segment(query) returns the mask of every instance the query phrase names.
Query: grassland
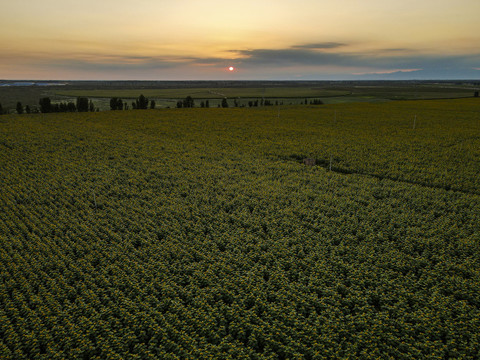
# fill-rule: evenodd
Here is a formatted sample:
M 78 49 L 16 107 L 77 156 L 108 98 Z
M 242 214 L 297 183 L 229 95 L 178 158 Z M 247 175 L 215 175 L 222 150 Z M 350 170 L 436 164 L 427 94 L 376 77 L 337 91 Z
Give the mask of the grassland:
M 480 355 L 480 187 L 480 101 L 476 99 L 306 106 L 285 106 L 281 108 L 173 109 L 61 114 L 6 115 L 0 118 L 0 356 L 4 359 L 401 359 L 478 359 Z M 303 158 L 315 158 L 316 166 L 303 165 Z
M 471 97 L 480 85 L 476 81 L 443 81 L 439 82 L 427 81 L 356 81 L 342 82 L 308 81 L 299 82 L 289 81 L 201 81 L 167 82 L 158 81 L 148 82 L 131 81 L 121 82 L 105 82 L 100 81 L 86 82 L 65 82 L 60 86 L 53 82 L 48 86 L 0 86 L 0 103 L 4 108 L 14 113 L 17 102 L 27 105 L 32 109 L 37 108 L 40 97 L 50 97 L 54 103 L 75 101 L 78 96 L 89 97 L 99 110 L 110 110 L 109 101 L 110 97 L 120 97 L 129 104 L 141 94 L 156 101 L 158 108 L 175 107 L 177 100 L 181 100 L 188 96 L 192 96 L 199 106 L 201 101 L 209 100 L 211 107 L 219 106 L 223 98 L 236 99 L 239 106 L 248 106 L 248 102 L 263 98 L 286 105 L 305 103 L 305 98 L 309 100 L 320 98 L 325 104 L 335 104 L 355 102 L 385 102 L 395 100 L 412 100 Z
M 113 97 L 126 98 L 137 98 L 140 93 L 149 98 L 166 99 L 182 99 L 187 96 L 191 96 L 195 99 L 215 99 L 227 97 L 228 98 L 287 98 L 324 97 L 343 96 L 351 93 L 347 90 L 335 90 L 305 87 L 298 87 L 294 88 L 290 87 L 268 87 L 242 88 L 193 88 L 171 89 L 122 89 L 118 90 L 114 89 L 65 91 L 56 91 L 58 95 L 74 97 L 81 96 L 99 98 L 109 98 Z
M 129 99 L 135 99 L 141 94 L 156 101 L 159 107 L 168 107 L 175 106 L 175 102 L 189 96 L 193 97 L 197 102 L 211 100 L 213 106 L 218 106 L 223 98 L 237 99 L 239 105 L 247 105 L 249 100 L 262 99 L 271 99 L 286 105 L 300 104 L 313 99 L 320 99 L 327 104 L 332 104 L 356 102 L 382 102 L 394 100 L 413 100 L 473 97 L 474 89 L 470 85 L 409 83 L 364 85 L 360 83 L 347 84 L 340 84 L 317 86 L 280 86 L 272 87 L 268 86 L 244 87 L 191 88 L 143 89 L 97 89 L 73 90 L 58 90 L 55 95 L 73 98 L 81 96 L 97 99 L 97 102 L 106 103 L 103 99 L 114 97 Z
M 116 97 L 133 99 L 138 97 L 140 93 L 149 98 L 162 99 L 181 99 L 191 95 L 194 99 L 245 98 L 268 98 L 272 99 L 279 98 L 285 99 L 296 98 L 303 100 L 305 98 L 346 98 L 351 102 L 358 98 L 390 100 L 410 100 L 473 97 L 473 88 L 463 86 L 443 85 L 418 85 L 406 84 L 402 86 L 388 84 L 367 86 L 354 84 L 346 86 L 316 87 L 307 86 L 263 87 L 236 87 L 161 89 L 96 89 L 74 90 L 56 90 L 57 95 L 72 97 L 80 96 L 98 98 L 107 98 Z

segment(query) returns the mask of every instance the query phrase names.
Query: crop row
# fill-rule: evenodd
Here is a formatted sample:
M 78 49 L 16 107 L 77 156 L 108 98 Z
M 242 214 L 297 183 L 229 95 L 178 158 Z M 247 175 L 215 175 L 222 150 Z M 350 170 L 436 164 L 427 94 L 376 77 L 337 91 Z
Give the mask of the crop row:
M 0 124 L 0 160 L 0 301 L 0 357 L 7 359 L 145 359 L 150 358 L 313 359 L 374 358 L 407 359 L 479 358 L 480 348 L 479 198 L 477 185 L 469 171 L 479 168 L 474 157 L 478 118 L 473 100 L 434 103 L 375 106 L 288 108 L 279 114 L 266 109 L 199 109 L 87 114 L 53 114 L 25 117 L 5 116 Z M 326 158 L 333 152 L 341 167 L 386 177 L 339 173 L 289 160 L 294 156 Z M 452 185 L 450 190 L 395 181 L 394 178 Z M 437 118 L 438 111 L 447 114 L 457 106 L 465 112 L 459 117 Z M 409 117 L 417 112 L 418 128 L 412 130 Z M 444 160 L 459 153 L 462 166 Z M 460 154 L 456 146 L 472 151 Z

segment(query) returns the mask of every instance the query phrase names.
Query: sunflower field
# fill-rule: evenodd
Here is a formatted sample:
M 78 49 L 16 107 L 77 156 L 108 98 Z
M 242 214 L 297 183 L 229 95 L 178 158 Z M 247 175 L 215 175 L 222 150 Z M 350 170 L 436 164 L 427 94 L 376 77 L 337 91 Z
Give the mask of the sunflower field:
M 141 110 L 88 113 L 9 115 L 0 116 L 0 359 L 472 359 L 480 357 L 480 100 L 472 99 L 280 107 Z

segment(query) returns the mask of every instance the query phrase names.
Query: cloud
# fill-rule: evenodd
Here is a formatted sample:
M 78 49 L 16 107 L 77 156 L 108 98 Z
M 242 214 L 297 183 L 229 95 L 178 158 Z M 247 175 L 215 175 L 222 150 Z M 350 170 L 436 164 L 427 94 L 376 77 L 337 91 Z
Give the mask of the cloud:
M 305 44 L 297 44 L 284 48 L 270 49 L 266 48 L 250 49 L 239 49 L 227 51 L 226 56 L 207 57 L 197 56 L 151 56 L 124 54 L 79 53 L 53 57 L 41 53 L 33 54 L 29 57 L 18 57 L 20 61 L 14 61 L 11 55 L 0 54 L 0 59 L 8 59 L 8 63 L 17 64 L 17 68 L 21 65 L 25 70 L 38 68 L 45 73 L 55 74 L 56 78 L 62 78 L 70 72 L 74 74 L 81 74 L 82 78 L 115 78 L 122 79 L 159 78 L 216 79 L 228 76 L 237 79 L 323 79 L 392 78 L 427 79 L 478 78 L 480 54 L 442 55 L 422 54 L 419 50 L 404 48 L 377 49 L 360 52 L 349 43 L 335 42 L 314 42 Z M 224 74 L 221 69 L 231 65 L 239 69 L 233 74 Z
M 240 61 L 244 64 L 253 66 L 256 65 L 282 66 L 313 65 L 337 64 L 350 65 L 354 62 L 349 57 L 341 54 L 318 51 L 314 51 L 306 48 L 289 48 L 285 49 L 259 49 L 238 51 L 242 58 Z
M 320 74 L 324 73 L 326 68 L 330 68 L 342 74 L 360 75 L 386 75 L 393 74 L 413 77 L 421 74 L 438 78 L 459 76 L 461 77 L 472 76 L 472 70 L 480 58 L 480 54 L 441 55 L 423 54 L 416 49 L 398 48 L 381 49 L 364 52 L 348 51 L 348 44 L 331 42 L 296 45 L 287 48 L 273 49 L 258 49 L 238 50 L 232 51 L 238 55 L 237 61 L 243 66 L 249 68 L 261 67 L 268 68 L 309 68 L 311 74 L 313 69 L 318 68 Z M 342 51 L 335 51 L 340 47 Z
M 55 68 L 72 69 L 86 71 L 131 71 L 142 70 L 165 69 L 169 69 L 177 67 L 182 64 L 191 62 L 189 59 L 178 57 L 157 57 L 147 56 L 125 55 L 80 55 L 78 56 L 66 57 L 53 60 L 46 60 L 42 61 L 43 67 Z
M 183 59 L 186 65 L 200 66 L 206 68 L 225 67 L 233 64 L 243 72 L 244 76 L 268 78 L 294 79 L 298 78 L 309 79 L 340 79 L 371 78 L 440 79 L 445 78 L 449 79 L 474 78 L 478 75 L 480 68 L 476 67 L 480 58 L 480 54 L 450 55 L 441 55 L 423 54 L 416 49 L 400 48 L 377 49 L 363 52 L 349 51 L 349 44 L 337 42 L 325 42 L 295 45 L 286 48 L 270 49 L 263 48 L 255 49 L 242 49 L 230 50 L 231 58 L 213 57 L 187 57 Z
M 395 69 L 393 70 L 381 70 L 370 72 L 353 73 L 353 75 L 378 75 L 385 74 L 402 73 L 406 73 L 422 71 L 424 69 Z
M 347 45 L 343 43 L 331 42 L 326 42 L 322 43 L 317 43 L 300 45 L 296 45 L 292 46 L 292 48 L 297 49 L 331 49 L 345 46 Z

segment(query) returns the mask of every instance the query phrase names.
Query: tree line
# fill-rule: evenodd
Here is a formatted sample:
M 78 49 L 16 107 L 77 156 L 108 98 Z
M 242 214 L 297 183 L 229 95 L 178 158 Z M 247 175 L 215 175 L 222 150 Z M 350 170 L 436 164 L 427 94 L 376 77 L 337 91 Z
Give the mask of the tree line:
M 53 103 L 49 97 L 44 97 L 39 100 L 39 108 L 36 107 L 32 108 L 28 105 L 24 106 L 21 102 L 17 102 L 15 110 L 17 114 L 44 113 L 74 112 L 89 112 L 99 111 L 99 109 L 95 107 L 93 101 L 85 97 L 78 97 L 75 102 L 67 102 Z M 0 102 L 0 115 L 9 113 L 8 109 L 4 109 Z
M 16 114 L 31 113 L 40 113 L 79 112 L 94 112 L 99 110 L 89 98 L 85 97 L 77 97 L 75 102 L 71 101 L 67 102 L 53 103 L 49 97 L 44 97 L 39 100 L 39 108 L 31 108 L 29 105 L 25 106 L 20 102 L 16 102 Z M 114 97 L 110 98 L 110 110 L 148 109 L 155 109 L 157 103 L 153 100 L 150 100 L 142 94 L 130 104 L 118 97 Z M 250 100 L 245 104 L 239 104 L 238 99 L 233 99 L 233 107 L 245 107 L 274 106 L 283 105 L 283 101 L 263 99 Z M 192 108 L 196 106 L 195 101 L 191 96 L 187 96 L 185 99 L 176 101 L 176 108 Z M 306 99 L 301 104 L 320 105 L 324 103 L 319 99 L 314 99 L 309 101 Z M 231 106 L 227 98 L 223 98 L 218 107 L 227 108 Z M 209 108 L 210 104 L 209 99 L 200 103 L 200 108 Z M 8 109 L 4 109 L 0 102 L 0 115 L 9 113 Z
M 47 113 L 70 112 L 94 112 L 100 110 L 94 105 L 93 101 L 85 97 L 77 97 L 76 102 L 71 101 L 67 102 L 53 103 L 49 97 L 44 97 L 39 99 L 39 108 L 32 108 L 28 105 L 24 107 L 21 102 L 17 102 L 16 109 L 17 114 L 32 113 Z M 155 100 L 150 100 L 143 95 L 140 95 L 136 100 L 131 103 L 131 109 L 154 109 L 156 105 Z M 127 110 L 130 108 L 127 102 L 125 102 L 120 98 L 114 97 L 110 99 L 110 106 L 111 110 Z M 0 115 L 9 113 L 8 109 L 4 109 L 0 102 Z
M 154 100 L 150 100 L 150 102 L 148 98 L 146 98 L 142 93 L 136 100 L 131 103 L 132 109 L 155 109 L 156 104 Z M 125 102 L 120 98 L 116 97 L 112 97 L 110 100 L 110 109 L 113 110 L 129 110 L 129 106 L 127 102 Z
M 93 101 L 85 97 L 77 97 L 76 103 L 72 102 L 64 102 L 52 104 L 50 97 L 44 97 L 39 100 L 40 110 L 41 113 L 66 112 L 93 112 L 99 110 L 94 106 Z M 18 104 L 17 106 L 17 113 L 18 111 Z

